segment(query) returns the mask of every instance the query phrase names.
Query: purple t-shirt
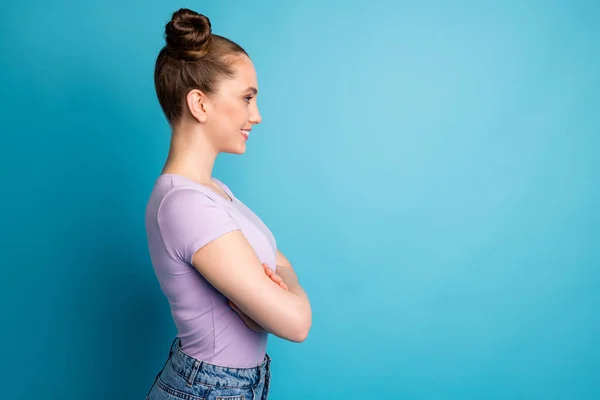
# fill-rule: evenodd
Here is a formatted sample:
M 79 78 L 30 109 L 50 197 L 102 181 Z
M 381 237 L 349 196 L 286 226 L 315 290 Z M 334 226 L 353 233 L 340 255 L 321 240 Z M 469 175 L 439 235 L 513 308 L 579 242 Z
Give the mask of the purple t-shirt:
M 212 178 L 234 201 L 228 200 L 209 187 L 175 174 L 162 174 L 156 181 L 146 209 L 146 229 L 151 260 L 161 288 L 169 302 L 171 312 L 184 352 L 197 359 L 216 365 L 239 368 L 254 367 L 264 360 L 268 333 L 258 333 L 248 328 L 228 304 L 228 299 L 208 282 L 192 265 L 192 256 L 198 249 L 227 232 L 238 229 L 244 234 L 260 260 L 276 270 L 276 241 L 270 230 L 253 212 L 234 196 L 230 189 L 219 180 Z

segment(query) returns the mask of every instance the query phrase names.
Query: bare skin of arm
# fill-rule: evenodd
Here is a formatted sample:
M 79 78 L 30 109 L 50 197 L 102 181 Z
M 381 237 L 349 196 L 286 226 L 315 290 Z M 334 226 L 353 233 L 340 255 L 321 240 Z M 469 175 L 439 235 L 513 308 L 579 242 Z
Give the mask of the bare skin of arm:
M 298 278 L 289 261 L 278 249 L 277 252 L 276 259 L 277 269 L 277 273 L 272 271 L 267 264 L 263 264 L 266 273 L 272 280 L 272 281 L 281 286 L 284 290 L 289 290 L 290 284 L 293 291 L 297 294 L 303 297 L 308 301 L 308 297 L 299 284 Z M 234 303 L 230 301 L 230 305 L 240 316 L 249 328 L 259 332 L 264 332 L 264 329 L 249 317 L 242 312 Z
M 194 266 L 214 287 L 222 293 L 242 312 L 267 331 L 281 338 L 295 342 L 301 342 L 306 339 L 312 323 L 312 314 L 308 298 L 297 282 L 297 278 L 290 266 L 284 265 L 278 273 L 287 286 L 287 290 L 270 277 L 245 237 L 240 230 L 234 230 L 223 235 L 204 246 L 195 253 L 192 260 Z
M 298 278 L 289 261 L 278 249 L 277 251 L 276 261 L 277 267 L 277 273 L 273 272 L 267 264 L 263 264 L 266 273 L 271 279 L 275 283 L 284 289 L 289 290 L 288 282 L 296 293 L 297 294 L 305 297 L 308 302 L 308 298 L 306 294 L 300 286 L 298 282 Z M 231 300 L 229 303 L 233 310 L 237 312 L 238 314 L 249 328 L 258 332 L 265 332 L 266 330 L 241 311 Z
M 266 330 L 241 311 L 230 299 L 229 303 L 230 307 L 235 311 L 249 328 L 257 332 L 266 332 Z M 277 284 L 285 290 L 289 290 L 287 284 L 283 282 L 282 278 L 271 270 L 267 264 L 263 264 L 264 269 L 266 274 L 270 277 L 273 282 Z
M 307 295 L 301 286 L 300 286 L 298 278 L 291 264 L 287 258 L 277 249 L 276 258 L 277 272 L 278 274 L 288 286 L 288 290 L 296 294 L 302 298 L 310 305 L 309 300 Z

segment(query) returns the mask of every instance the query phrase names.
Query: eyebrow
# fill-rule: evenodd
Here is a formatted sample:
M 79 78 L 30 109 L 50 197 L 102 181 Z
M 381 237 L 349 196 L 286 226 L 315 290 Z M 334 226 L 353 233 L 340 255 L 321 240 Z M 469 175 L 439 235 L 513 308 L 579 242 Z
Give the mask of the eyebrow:
M 250 91 L 255 95 L 257 95 L 258 91 L 257 88 L 250 86 L 252 87 L 248 87 L 244 92 Z

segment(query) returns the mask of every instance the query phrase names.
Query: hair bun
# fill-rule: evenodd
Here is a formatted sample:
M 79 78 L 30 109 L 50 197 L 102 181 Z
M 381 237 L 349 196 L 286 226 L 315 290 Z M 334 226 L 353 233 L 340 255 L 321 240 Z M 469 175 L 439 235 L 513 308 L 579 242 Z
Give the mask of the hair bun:
M 166 40 L 166 49 L 178 58 L 191 58 L 196 59 L 205 55 L 208 51 L 212 39 L 211 28 L 211 24 L 209 18 L 192 10 L 185 8 L 181 8 L 173 13 L 171 21 L 167 23 L 165 28 Z

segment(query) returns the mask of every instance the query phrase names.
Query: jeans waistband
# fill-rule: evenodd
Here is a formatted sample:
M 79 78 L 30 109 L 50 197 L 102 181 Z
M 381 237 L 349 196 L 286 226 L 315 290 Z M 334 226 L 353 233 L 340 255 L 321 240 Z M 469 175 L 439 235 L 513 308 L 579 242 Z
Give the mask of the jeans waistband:
M 188 385 L 201 384 L 222 387 L 248 387 L 257 385 L 266 376 L 270 369 L 271 360 L 268 354 L 265 354 L 265 358 L 258 366 L 249 368 L 238 368 L 218 366 L 194 358 L 188 355 L 181 350 L 179 338 L 175 338 L 171 346 L 169 361 L 173 369 L 180 375 L 186 378 Z

